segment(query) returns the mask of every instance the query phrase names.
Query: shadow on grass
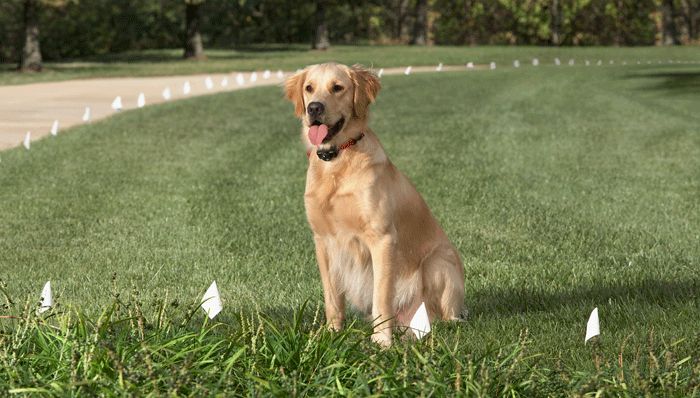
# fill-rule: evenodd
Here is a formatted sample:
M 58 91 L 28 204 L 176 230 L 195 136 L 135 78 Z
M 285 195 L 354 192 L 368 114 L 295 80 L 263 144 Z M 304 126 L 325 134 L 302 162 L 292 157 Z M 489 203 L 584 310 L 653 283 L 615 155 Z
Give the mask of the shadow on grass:
M 641 89 L 648 90 L 662 91 L 670 94 L 676 94 L 680 95 L 691 94 L 697 94 L 700 90 L 700 72 L 686 71 L 668 71 L 670 72 L 644 73 L 635 74 L 624 76 L 628 79 L 652 79 L 649 85 L 645 86 Z
M 574 287 L 570 290 L 554 293 L 537 291 L 530 288 L 504 289 L 489 291 L 468 292 L 468 307 L 473 314 L 507 314 L 511 315 L 530 312 L 552 312 L 560 307 L 573 306 L 589 303 L 605 303 L 609 301 L 633 302 L 637 304 L 661 304 L 679 302 L 684 302 L 700 299 L 700 279 L 695 279 L 680 281 L 661 281 L 650 279 L 646 279 L 636 283 L 626 284 L 622 282 L 611 284 L 586 287 Z

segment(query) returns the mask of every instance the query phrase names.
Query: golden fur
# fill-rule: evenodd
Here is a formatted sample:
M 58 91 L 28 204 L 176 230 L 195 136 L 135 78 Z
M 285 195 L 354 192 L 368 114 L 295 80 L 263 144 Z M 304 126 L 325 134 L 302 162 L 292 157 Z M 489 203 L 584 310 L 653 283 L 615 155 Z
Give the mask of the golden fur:
M 310 66 L 289 78 L 285 85 L 286 97 L 294 103 L 296 115 L 302 120 L 302 140 L 310 152 L 305 194 L 306 214 L 313 233 L 319 269 L 323 286 L 326 318 L 329 326 L 337 330 L 343 326 L 346 300 L 373 319 L 375 331 L 371 338 L 384 347 L 391 344 L 393 326 L 406 327 L 421 302 L 425 302 L 430 319 L 457 319 L 462 314 L 464 297 L 464 271 L 459 255 L 412 184 L 388 159 L 377 137 L 368 127 L 368 108 L 381 89 L 377 76 L 362 68 L 330 63 Z M 307 136 L 311 121 L 305 109 L 310 102 L 320 102 L 326 106 L 321 123 L 331 126 L 343 117 L 346 121 L 341 130 L 327 142 L 314 147 Z M 316 156 L 315 150 L 336 147 L 362 134 L 365 136 L 355 145 L 343 150 L 332 161 L 323 161 Z

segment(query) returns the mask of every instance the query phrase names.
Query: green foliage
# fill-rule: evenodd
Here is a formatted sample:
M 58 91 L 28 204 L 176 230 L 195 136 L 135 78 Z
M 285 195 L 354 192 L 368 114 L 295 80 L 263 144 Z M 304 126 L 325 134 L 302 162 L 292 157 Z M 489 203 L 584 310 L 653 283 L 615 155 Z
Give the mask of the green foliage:
M 638 1 L 630 0 L 537 0 L 531 1 L 501 0 L 497 2 L 472 0 L 446 1 L 437 0 L 435 4 L 436 19 L 435 24 L 435 40 L 440 43 L 461 44 L 467 43 L 518 44 L 552 44 L 552 34 L 555 29 L 554 23 L 555 11 L 552 4 L 557 3 L 556 15 L 558 19 L 560 40 L 556 44 L 579 45 L 625 45 L 654 44 L 655 34 L 657 29 L 652 18 L 658 7 L 653 0 Z
M 657 0 L 455 0 L 431 0 L 429 4 L 430 37 L 435 44 L 517 44 L 540 45 L 548 44 L 581 45 L 650 45 L 659 41 L 661 2 Z M 46 61 L 137 50 L 181 47 L 184 42 L 185 0 L 43 0 L 40 12 L 41 47 Z M 315 3 L 286 0 L 208 0 L 201 3 L 202 34 L 205 48 L 240 48 L 260 43 L 311 43 L 314 30 Z M 416 0 L 377 0 L 343 1 L 326 1 L 327 21 L 331 44 L 407 43 L 415 18 Z M 0 3 L 0 62 L 15 62 L 22 40 L 22 0 L 5 0 Z M 674 20 L 685 43 L 692 43 L 700 33 L 700 0 L 675 0 Z

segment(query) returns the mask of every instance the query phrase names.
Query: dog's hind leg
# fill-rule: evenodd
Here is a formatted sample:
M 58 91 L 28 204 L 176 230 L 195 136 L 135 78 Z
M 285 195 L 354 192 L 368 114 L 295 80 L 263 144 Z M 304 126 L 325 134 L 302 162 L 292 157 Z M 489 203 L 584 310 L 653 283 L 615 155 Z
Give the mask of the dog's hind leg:
M 465 319 L 466 313 L 464 306 L 464 271 L 462 263 L 455 249 L 451 247 L 441 247 L 431 253 L 422 263 L 423 287 L 423 293 L 428 312 L 432 319 L 455 320 Z

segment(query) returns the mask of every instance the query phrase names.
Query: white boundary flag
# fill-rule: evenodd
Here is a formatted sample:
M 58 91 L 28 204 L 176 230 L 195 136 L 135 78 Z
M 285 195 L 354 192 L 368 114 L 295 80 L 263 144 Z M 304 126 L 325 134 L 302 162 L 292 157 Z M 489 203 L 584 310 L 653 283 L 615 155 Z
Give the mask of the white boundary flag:
M 42 290 L 40 302 L 40 306 L 37 310 L 38 313 L 42 313 L 48 310 L 53 306 L 52 293 L 50 281 L 47 281 L 44 286 Z
M 29 131 L 27 131 L 24 138 L 23 143 L 23 147 L 24 145 L 25 149 L 30 150 L 31 140 L 31 132 Z
M 222 305 L 217 285 L 214 280 L 205 293 L 202 299 L 201 307 L 207 314 L 210 319 L 213 319 L 222 309 Z
M 55 119 L 50 130 L 51 135 L 56 136 L 58 132 L 59 128 L 59 121 Z
M 421 303 L 415 314 L 410 322 L 409 326 L 418 339 L 421 339 L 431 331 L 431 327 L 429 317 L 427 311 L 425 307 L 425 303 Z
M 586 330 L 586 334 L 584 342 L 585 343 L 592 338 L 599 335 L 600 333 L 599 318 L 598 313 L 598 309 L 596 306 L 591 313 L 588 320 Z

